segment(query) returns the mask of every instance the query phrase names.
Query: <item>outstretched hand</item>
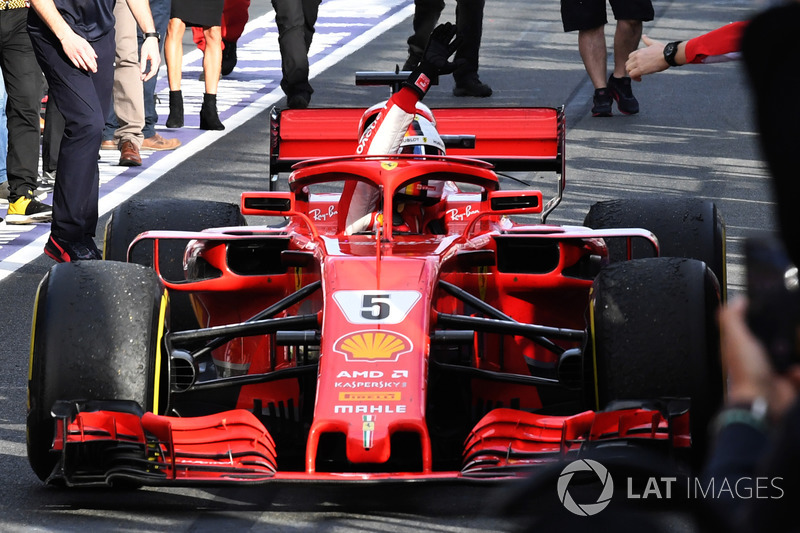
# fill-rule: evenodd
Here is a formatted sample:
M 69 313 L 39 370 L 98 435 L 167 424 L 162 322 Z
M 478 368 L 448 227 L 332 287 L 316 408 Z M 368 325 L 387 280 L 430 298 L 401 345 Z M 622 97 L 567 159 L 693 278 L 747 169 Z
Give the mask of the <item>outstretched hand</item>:
M 448 22 L 436 27 L 430 35 L 428 44 L 424 53 L 422 62 L 431 66 L 435 71 L 427 74 L 432 75 L 452 73 L 457 66 L 455 62 L 448 60 L 456 51 L 461 43 L 462 39 L 457 33 L 456 27 L 452 23 Z
M 457 34 L 456 27 L 451 23 L 447 22 L 436 27 L 430 35 L 429 41 L 420 64 L 410 75 L 403 85 L 415 91 L 420 99 L 424 97 L 431 84 L 441 74 L 452 73 L 458 66 L 457 62 L 452 62 L 448 59 L 454 54 L 461 42 L 461 38 Z
M 642 81 L 642 76 L 666 70 L 669 66 L 664 56 L 664 52 L 665 43 L 651 39 L 646 35 L 642 35 L 642 41 L 646 46 L 630 53 L 626 62 L 626 69 L 630 77 L 635 81 Z

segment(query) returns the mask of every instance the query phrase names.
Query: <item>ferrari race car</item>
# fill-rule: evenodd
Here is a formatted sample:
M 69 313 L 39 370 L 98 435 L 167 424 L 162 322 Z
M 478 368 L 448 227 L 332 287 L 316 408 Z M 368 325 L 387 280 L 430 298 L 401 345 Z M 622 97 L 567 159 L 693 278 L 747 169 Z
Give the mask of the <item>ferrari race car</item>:
M 127 201 L 113 212 L 105 232 L 105 260 L 57 264 L 45 275 L 38 290 L 32 336 L 27 427 L 28 459 L 37 476 L 48 483 L 70 486 L 106 484 L 148 485 L 270 482 L 274 480 L 482 480 L 522 476 L 532 468 L 611 446 L 618 451 L 639 446 L 691 461 L 702 455 L 707 423 L 721 401 L 723 384 L 715 317 L 725 289 L 724 223 L 713 202 L 673 198 L 602 201 L 592 206 L 581 225 L 549 225 L 545 219 L 563 199 L 565 122 L 562 108 L 463 108 L 435 110 L 439 129 L 449 147 L 446 156 L 403 155 L 353 156 L 362 109 L 273 110 L 270 137 L 271 190 L 242 193 L 240 205 L 190 200 Z M 340 199 L 344 185 L 356 179 L 380 190 L 380 221 L 374 230 L 345 235 Z M 553 178 L 551 199 L 531 187 L 500 188 L 509 171 Z M 418 218 L 413 232 L 406 223 L 410 215 Z M 283 184 L 275 176 L 292 171 Z

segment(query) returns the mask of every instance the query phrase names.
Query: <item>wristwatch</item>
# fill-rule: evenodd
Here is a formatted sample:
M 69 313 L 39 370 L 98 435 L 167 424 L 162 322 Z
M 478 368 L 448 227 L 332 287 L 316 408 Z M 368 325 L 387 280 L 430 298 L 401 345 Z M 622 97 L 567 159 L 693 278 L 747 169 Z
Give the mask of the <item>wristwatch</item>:
M 675 57 L 678 51 L 678 45 L 683 41 L 676 41 L 668 43 L 664 48 L 663 54 L 666 61 L 670 66 L 674 67 L 679 66 L 675 61 Z
M 144 39 L 146 39 L 150 37 L 155 37 L 160 43 L 161 38 L 160 34 L 157 32 L 146 32 L 142 35 L 144 35 Z

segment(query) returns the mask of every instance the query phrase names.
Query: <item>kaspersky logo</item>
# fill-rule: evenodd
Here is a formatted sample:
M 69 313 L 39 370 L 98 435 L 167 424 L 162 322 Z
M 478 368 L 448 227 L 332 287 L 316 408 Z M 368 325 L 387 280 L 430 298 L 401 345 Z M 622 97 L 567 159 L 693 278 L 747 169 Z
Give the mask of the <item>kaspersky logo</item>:
M 383 330 L 363 330 L 340 337 L 332 348 L 337 352 L 345 355 L 346 360 L 352 362 L 376 362 L 380 361 L 391 362 L 396 362 L 401 354 L 410 352 L 413 346 L 410 340 L 402 334 Z
M 608 506 L 614 492 L 614 483 L 606 467 L 596 461 L 587 459 L 570 462 L 562 471 L 557 482 L 557 491 L 559 499 L 567 510 L 579 516 L 589 516 L 596 515 Z M 575 473 L 594 473 L 602 485 L 602 489 L 595 502 L 577 502 L 569 491 L 569 487 Z

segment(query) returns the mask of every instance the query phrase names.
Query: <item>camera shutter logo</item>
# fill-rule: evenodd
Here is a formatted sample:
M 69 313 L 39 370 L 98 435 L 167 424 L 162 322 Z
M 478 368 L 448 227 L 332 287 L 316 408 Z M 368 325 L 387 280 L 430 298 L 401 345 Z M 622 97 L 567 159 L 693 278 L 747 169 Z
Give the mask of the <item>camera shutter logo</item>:
M 587 459 L 570 462 L 562 471 L 557 482 L 557 491 L 559 499 L 567 510 L 579 516 L 590 516 L 600 513 L 610 502 L 614 489 L 613 479 L 608 471 L 603 465 L 596 461 Z M 583 504 L 575 502 L 568 489 L 570 482 L 576 472 L 594 472 L 602 484 L 602 490 L 596 502 Z

